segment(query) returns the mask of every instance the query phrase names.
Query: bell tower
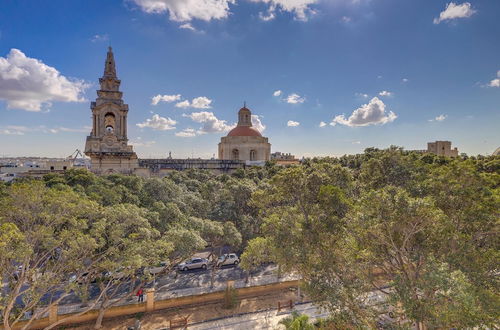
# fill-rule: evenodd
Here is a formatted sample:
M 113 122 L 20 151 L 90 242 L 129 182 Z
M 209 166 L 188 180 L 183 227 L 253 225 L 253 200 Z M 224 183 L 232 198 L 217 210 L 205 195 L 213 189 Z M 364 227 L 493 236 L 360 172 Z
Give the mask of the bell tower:
M 109 47 L 105 63 L 103 76 L 99 78 L 100 88 L 97 92 L 98 97 L 95 102 L 91 102 L 92 122 L 92 130 L 89 136 L 87 136 L 85 148 L 85 154 L 91 158 L 91 170 L 99 174 L 118 173 L 131 174 L 138 165 L 137 156 L 131 145 L 128 145 L 127 130 L 127 125 L 128 105 L 124 103 L 122 98 L 123 94 L 119 89 L 121 82 L 117 77 L 114 56 L 111 47 Z

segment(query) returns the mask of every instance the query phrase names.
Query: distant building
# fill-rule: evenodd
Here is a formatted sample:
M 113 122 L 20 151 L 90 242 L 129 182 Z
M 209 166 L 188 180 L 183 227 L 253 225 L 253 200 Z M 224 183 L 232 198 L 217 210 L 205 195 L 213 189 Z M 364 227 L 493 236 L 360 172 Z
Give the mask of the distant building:
M 250 165 L 270 160 L 271 145 L 268 141 L 268 137 L 263 137 L 259 131 L 252 127 L 251 116 L 251 111 L 245 106 L 238 111 L 238 123 L 236 127 L 229 132 L 227 136 L 221 138 L 221 141 L 218 146 L 219 160 L 236 160 L 245 161 Z
M 277 165 L 284 165 L 299 164 L 300 160 L 290 153 L 275 152 L 271 154 L 271 160 L 275 161 Z
M 453 150 L 451 147 L 451 142 L 449 141 L 436 141 L 434 142 L 429 142 L 427 145 L 427 153 L 432 153 L 440 156 L 453 157 L 457 157 L 458 155 L 458 149 L 455 147 Z

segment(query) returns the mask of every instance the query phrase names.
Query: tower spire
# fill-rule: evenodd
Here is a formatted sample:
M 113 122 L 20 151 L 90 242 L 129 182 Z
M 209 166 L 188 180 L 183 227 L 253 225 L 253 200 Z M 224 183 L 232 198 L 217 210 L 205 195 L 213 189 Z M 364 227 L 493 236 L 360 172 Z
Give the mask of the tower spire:
M 109 78 L 116 78 L 116 73 L 115 62 L 113 52 L 111 46 L 109 46 L 108 49 L 105 65 L 104 76 L 102 77 Z

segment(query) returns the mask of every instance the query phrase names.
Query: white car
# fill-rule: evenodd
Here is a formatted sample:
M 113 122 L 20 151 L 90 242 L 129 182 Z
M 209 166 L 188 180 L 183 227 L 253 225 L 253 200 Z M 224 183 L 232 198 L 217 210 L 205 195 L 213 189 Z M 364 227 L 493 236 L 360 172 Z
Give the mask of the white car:
M 204 258 L 194 258 L 187 260 L 184 262 L 179 264 L 178 267 L 179 270 L 185 271 L 193 269 L 197 269 L 201 268 L 202 269 L 206 269 L 208 266 L 208 260 Z
M 228 253 L 230 254 L 225 254 L 219 257 L 217 261 L 217 265 L 218 267 L 226 265 L 236 265 L 241 261 L 235 253 Z

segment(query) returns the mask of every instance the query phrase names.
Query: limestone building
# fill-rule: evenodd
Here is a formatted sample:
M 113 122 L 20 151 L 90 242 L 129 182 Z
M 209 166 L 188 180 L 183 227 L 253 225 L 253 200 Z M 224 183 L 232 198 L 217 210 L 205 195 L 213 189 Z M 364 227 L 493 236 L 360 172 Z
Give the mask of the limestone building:
M 427 150 L 428 153 L 432 153 L 440 156 L 453 157 L 457 157 L 458 155 L 458 149 L 455 147 L 453 150 L 451 147 L 451 142 L 449 141 L 436 141 L 434 142 L 430 142 L 426 145 L 428 145 Z
M 221 141 L 218 146 L 219 160 L 226 160 L 245 161 L 250 164 L 253 162 L 257 163 L 270 160 L 271 146 L 267 137 L 263 137 L 259 131 L 252 127 L 251 111 L 245 106 L 238 111 L 238 123 L 236 127 L 229 132 L 227 136 L 221 138 Z
M 111 47 L 108 48 L 103 77 L 99 79 L 100 88 L 97 92 L 98 97 L 95 102 L 91 102 L 92 120 L 92 130 L 90 135 L 86 138 L 85 154 L 91 158 L 91 168 L 93 172 L 100 174 L 105 174 L 117 172 L 127 174 L 133 173 L 134 169 L 138 167 L 138 161 L 136 153 L 133 150 L 132 146 L 128 144 L 127 131 L 127 125 L 128 105 L 123 103 L 122 92 L 119 91 L 121 81 L 117 78 L 114 57 Z

